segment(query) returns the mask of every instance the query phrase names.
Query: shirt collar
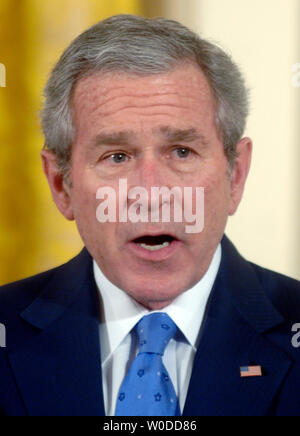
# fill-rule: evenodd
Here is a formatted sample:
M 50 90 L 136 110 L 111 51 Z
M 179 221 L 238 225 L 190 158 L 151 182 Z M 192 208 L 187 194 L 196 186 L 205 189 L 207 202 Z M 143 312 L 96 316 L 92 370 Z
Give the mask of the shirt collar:
M 102 363 L 105 363 L 124 340 L 132 329 L 141 318 L 151 312 L 148 310 L 111 282 L 107 278 L 94 260 L 93 265 L 95 281 L 99 290 L 102 301 L 102 318 L 100 324 L 100 332 Z M 173 320 L 181 331 L 188 343 L 195 349 L 198 335 L 203 318 L 207 302 L 219 268 L 221 259 L 221 245 L 219 244 L 216 250 L 210 265 L 207 271 L 200 281 L 191 288 L 181 294 L 169 305 L 160 311 L 167 313 Z

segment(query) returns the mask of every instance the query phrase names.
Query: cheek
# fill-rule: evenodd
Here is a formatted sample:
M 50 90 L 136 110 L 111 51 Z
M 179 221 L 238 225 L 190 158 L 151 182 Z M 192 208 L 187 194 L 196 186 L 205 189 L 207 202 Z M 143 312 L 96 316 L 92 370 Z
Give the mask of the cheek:
M 219 216 L 221 219 L 225 216 L 227 217 L 229 212 L 230 202 L 230 182 L 226 176 L 220 177 L 215 176 L 211 178 L 205 187 L 205 215 L 213 215 L 217 220 Z
M 98 179 L 94 177 L 87 177 L 84 179 L 77 179 L 82 181 L 80 182 L 75 182 L 73 186 L 73 192 L 71 198 L 74 217 L 80 234 L 87 246 L 94 246 L 103 244 L 105 241 L 110 242 L 113 246 L 114 236 L 117 230 L 115 222 L 100 222 L 97 218 L 97 210 L 103 201 L 102 199 L 97 198 L 96 194 L 99 188 L 108 185 L 103 183 L 99 183 Z
M 74 216 L 77 226 L 82 238 L 89 232 L 89 229 L 94 232 L 96 227 L 98 223 L 96 219 L 96 214 L 97 206 L 99 202 L 96 198 L 97 187 L 92 185 L 88 183 L 82 178 L 78 177 L 75 181 L 73 177 L 73 183 L 71 199 L 71 203 Z
M 82 189 L 81 190 L 76 192 L 76 194 L 73 198 L 73 202 L 72 203 L 74 208 L 75 220 L 77 215 L 79 218 L 80 216 L 84 216 L 89 219 L 96 218 L 96 208 L 97 206 L 96 195 L 95 193 L 88 190 Z

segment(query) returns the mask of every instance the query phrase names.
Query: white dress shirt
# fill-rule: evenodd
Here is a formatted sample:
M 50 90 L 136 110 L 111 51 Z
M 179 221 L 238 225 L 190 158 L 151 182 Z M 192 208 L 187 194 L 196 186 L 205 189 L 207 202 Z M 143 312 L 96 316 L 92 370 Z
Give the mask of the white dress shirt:
M 132 329 L 143 316 L 151 312 L 138 303 L 106 278 L 94 260 L 94 274 L 96 283 L 100 292 L 101 308 L 100 333 L 102 371 L 104 403 L 107 416 L 114 416 L 118 393 L 123 380 L 133 360 L 136 356 L 138 349 L 135 338 L 131 333 Z M 166 312 L 176 324 L 179 330 L 178 334 L 169 342 L 163 357 L 163 362 L 169 374 L 179 401 L 181 412 L 183 411 L 192 370 L 194 357 L 197 349 L 199 333 L 208 299 L 218 271 L 221 259 L 221 246 L 219 245 L 215 253 L 209 268 L 204 276 L 195 286 L 179 295 L 172 303 L 158 312 Z

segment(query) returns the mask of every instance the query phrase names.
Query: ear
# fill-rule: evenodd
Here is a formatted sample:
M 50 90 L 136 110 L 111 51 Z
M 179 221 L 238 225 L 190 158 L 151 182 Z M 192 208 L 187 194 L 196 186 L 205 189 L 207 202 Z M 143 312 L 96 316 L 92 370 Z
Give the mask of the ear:
M 232 171 L 231 178 L 231 198 L 229 211 L 229 215 L 233 215 L 236 211 L 241 200 L 243 193 L 245 184 L 248 174 L 250 167 L 252 151 L 252 142 L 250 138 L 242 138 L 237 145 L 237 150 L 238 156 L 236 159 L 235 165 Z
M 55 154 L 48 150 L 42 150 L 41 154 L 43 169 L 48 181 L 48 183 L 52 193 L 52 196 L 57 207 L 62 214 L 69 220 L 73 220 L 74 217 L 71 205 L 71 199 L 70 195 L 71 187 L 67 185 L 58 167 L 56 162 L 56 158 Z

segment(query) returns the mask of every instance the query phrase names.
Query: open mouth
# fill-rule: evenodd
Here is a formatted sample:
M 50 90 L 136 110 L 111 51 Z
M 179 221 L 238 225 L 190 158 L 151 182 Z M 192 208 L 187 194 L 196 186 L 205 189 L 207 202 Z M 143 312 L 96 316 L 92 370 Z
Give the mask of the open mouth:
M 148 235 L 142 236 L 137 238 L 132 241 L 133 242 L 137 245 L 147 250 L 151 251 L 155 251 L 160 250 L 167 247 L 173 243 L 176 239 L 172 236 L 167 234 L 162 234 L 160 235 L 152 236 Z

